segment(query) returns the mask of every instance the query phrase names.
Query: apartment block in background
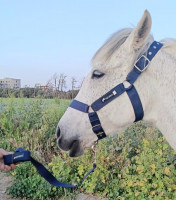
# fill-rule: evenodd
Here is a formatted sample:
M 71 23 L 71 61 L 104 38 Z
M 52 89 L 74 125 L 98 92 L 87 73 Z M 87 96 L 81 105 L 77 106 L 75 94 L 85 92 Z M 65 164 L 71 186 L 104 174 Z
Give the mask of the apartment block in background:
M 41 89 L 43 91 L 50 91 L 48 90 L 52 91 L 53 89 L 54 88 L 50 85 L 43 85 L 42 87 L 42 85 L 38 83 L 36 84 L 35 85 L 35 89 Z
M 0 88 L 5 89 L 5 88 L 16 89 L 20 89 L 21 87 L 21 80 L 20 79 L 8 78 L 2 78 L 4 79 L 0 79 Z

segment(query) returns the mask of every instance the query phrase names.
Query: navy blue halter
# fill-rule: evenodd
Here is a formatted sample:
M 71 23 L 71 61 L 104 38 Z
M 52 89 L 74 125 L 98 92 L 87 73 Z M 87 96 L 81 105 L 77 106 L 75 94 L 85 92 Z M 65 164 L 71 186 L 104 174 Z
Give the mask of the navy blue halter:
M 82 112 L 87 113 L 88 113 L 89 119 L 92 126 L 92 128 L 93 132 L 97 135 L 98 139 L 98 140 L 102 139 L 107 136 L 106 135 L 103 129 L 99 118 L 97 112 L 98 111 L 125 92 L 126 92 L 131 102 L 135 115 L 135 121 L 133 122 L 136 122 L 143 119 L 144 113 L 141 101 L 139 96 L 135 88 L 134 83 L 141 74 L 142 72 L 146 70 L 150 63 L 153 58 L 161 48 L 163 44 L 156 41 L 154 41 L 150 46 L 147 52 L 140 57 L 136 62 L 132 70 L 128 75 L 125 81 L 131 86 L 125 88 L 125 84 L 123 83 L 118 84 L 117 86 L 113 88 L 108 92 L 91 104 L 90 106 L 86 104 L 74 99 L 71 103 L 70 107 Z M 89 112 L 90 107 L 92 108 L 94 112 Z

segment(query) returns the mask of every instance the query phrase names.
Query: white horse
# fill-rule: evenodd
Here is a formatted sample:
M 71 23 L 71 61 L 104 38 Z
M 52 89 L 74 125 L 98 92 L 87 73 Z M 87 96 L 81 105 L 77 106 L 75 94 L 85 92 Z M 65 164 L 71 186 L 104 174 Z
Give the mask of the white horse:
M 117 85 L 124 82 L 128 73 L 131 71 L 138 58 L 145 53 L 153 41 L 153 37 L 150 35 L 151 23 L 151 17 L 148 11 L 145 11 L 140 21 L 135 29 L 124 29 L 114 34 L 110 38 L 96 53 L 92 60 L 92 69 L 85 79 L 83 84 L 75 100 L 91 105 L 96 100 Z M 173 149 L 176 150 L 176 40 L 162 40 L 163 46 L 150 63 L 146 71 L 141 74 L 134 84 L 142 103 L 144 114 L 143 120 L 152 124 L 160 130 Z M 87 114 L 73 108 L 69 107 L 59 122 L 57 129 L 57 141 L 60 148 L 66 151 L 69 151 L 69 155 L 73 157 L 82 155 L 86 148 L 90 147 L 97 139 L 97 136 L 93 133 L 91 125 Z M 106 134 L 110 136 L 121 132 L 132 124 L 135 119 L 134 111 L 128 96 L 125 92 L 122 95 L 115 99 L 97 112 L 103 128 Z M 89 112 L 91 112 L 91 108 L 89 108 Z

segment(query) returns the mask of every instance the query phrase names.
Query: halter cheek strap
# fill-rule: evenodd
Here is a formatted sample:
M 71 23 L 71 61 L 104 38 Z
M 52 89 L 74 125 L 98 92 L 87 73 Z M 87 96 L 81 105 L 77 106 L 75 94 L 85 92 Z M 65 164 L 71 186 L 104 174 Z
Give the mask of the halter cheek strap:
M 92 127 L 92 131 L 97 135 L 98 139 L 98 140 L 102 139 L 107 136 L 106 135 L 101 125 L 100 120 L 96 112 L 90 112 L 89 114 L 89 109 L 90 105 L 89 107 L 88 105 L 76 100 L 73 100 L 70 105 L 70 107 L 82 112 L 87 113 Z
M 126 79 L 126 81 L 131 85 L 127 87 L 126 87 L 124 83 L 119 84 L 94 102 L 90 105 L 90 106 L 81 102 L 77 100 L 73 100 L 70 105 L 70 107 L 82 112 L 87 113 L 88 113 L 89 119 L 92 126 L 92 128 L 93 132 L 97 135 L 98 139 L 98 140 L 102 139 L 107 136 L 106 135 L 103 129 L 99 118 L 97 112 L 98 111 L 105 106 L 125 92 L 126 92 L 131 102 L 134 111 L 135 117 L 135 121 L 133 122 L 136 122 L 143 119 L 144 113 L 141 101 L 139 96 L 135 88 L 134 83 L 141 74 L 143 72 L 146 70 L 150 63 L 153 58 L 161 48 L 164 44 L 154 41 L 149 48 L 147 52 L 140 57 L 135 64 L 132 70 L 128 75 Z M 92 108 L 94 112 L 89 113 L 89 107 L 91 107 Z

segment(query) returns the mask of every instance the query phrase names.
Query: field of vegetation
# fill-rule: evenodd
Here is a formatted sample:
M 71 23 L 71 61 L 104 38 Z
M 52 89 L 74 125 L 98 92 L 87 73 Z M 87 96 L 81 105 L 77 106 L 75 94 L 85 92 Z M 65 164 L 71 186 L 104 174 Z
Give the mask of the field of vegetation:
M 29 162 L 19 164 L 15 170 L 10 174 L 14 179 L 14 184 L 8 189 L 8 193 L 13 197 L 17 197 L 40 200 L 58 199 L 60 197 L 65 197 L 65 199 L 74 199 L 75 194 L 82 193 L 95 195 L 104 199 L 123 200 L 172 200 L 176 199 L 176 153 L 172 150 L 159 131 L 140 122 L 134 125 L 118 136 L 101 141 L 98 146 L 97 165 L 95 172 L 86 179 L 82 186 L 75 190 L 52 187 L 42 178 L 38 174 L 33 166 Z M 78 184 L 81 180 L 87 171 L 91 170 L 92 164 L 92 153 L 89 149 L 84 156 L 77 158 L 69 158 L 67 154 L 62 152 L 57 148 L 56 143 L 55 132 L 58 121 L 62 116 L 70 102 L 70 100 L 53 99 L 47 100 L 48 99 L 0 98 L 0 147 L 10 151 L 15 151 L 19 146 L 31 151 L 34 157 L 41 162 L 61 181 L 74 184 Z

